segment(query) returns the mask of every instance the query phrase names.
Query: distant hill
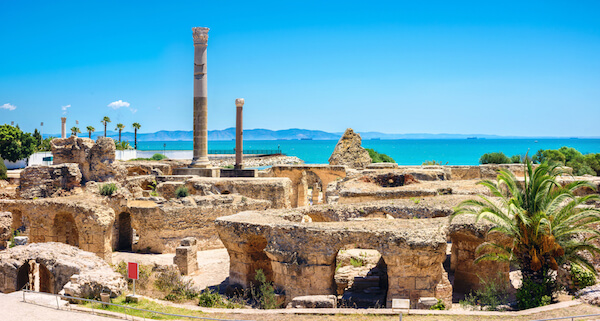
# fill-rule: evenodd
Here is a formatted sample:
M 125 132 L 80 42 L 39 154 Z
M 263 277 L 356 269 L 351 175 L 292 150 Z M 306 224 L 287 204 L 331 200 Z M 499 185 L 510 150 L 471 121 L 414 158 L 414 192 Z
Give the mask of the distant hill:
M 298 140 L 302 139 L 323 140 L 337 140 L 341 137 L 343 133 L 331 133 L 323 131 L 293 128 L 293 129 L 278 130 L 260 129 L 250 129 L 244 130 L 244 140 Z M 475 138 L 480 139 L 504 139 L 527 138 L 566 138 L 564 137 L 535 137 L 513 136 L 506 136 L 475 134 L 432 134 L 422 133 L 400 134 L 389 134 L 377 132 L 359 132 L 363 140 L 378 139 L 384 140 L 399 139 L 471 139 Z M 138 133 L 138 141 L 193 141 L 193 131 L 159 131 L 152 133 Z M 208 131 L 208 140 L 213 141 L 227 141 L 235 139 L 235 127 L 219 130 L 214 130 Z M 133 142 L 135 137 L 133 132 L 122 132 L 122 140 Z M 107 136 L 118 140 L 118 132 L 112 131 L 107 131 Z M 93 139 L 103 135 L 103 131 L 97 131 L 92 136 Z M 52 136 L 60 138 L 60 134 L 44 134 L 44 137 Z M 81 133 L 79 137 L 88 137 L 87 133 Z

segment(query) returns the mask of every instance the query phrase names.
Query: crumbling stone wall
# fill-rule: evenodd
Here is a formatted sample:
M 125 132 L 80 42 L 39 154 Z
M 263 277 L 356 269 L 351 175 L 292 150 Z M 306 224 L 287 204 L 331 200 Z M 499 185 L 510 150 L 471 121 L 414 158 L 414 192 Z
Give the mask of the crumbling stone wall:
M 19 196 L 24 199 L 32 199 L 38 197 L 44 198 L 52 196 L 60 190 L 66 191 L 70 191 L 77 187 L 81 187 L 82 174 L 77 164 L 69 163 L 63 163 L 65 164 L 46 166 L 28 166 L 22 171 L 20 177 Z
M 483 222 L 475 223 L 475 218 L 471 216 L 463 216 L 455 217 L 449 227 L 449 236 L 452 243 L 451 256 L 451 271 L 454 271 L 454 291 L 461 293 L 467 293 L 480 288 L 482 279 L 486 281 L 497 280 L 505 282 L 509 282 L 509 276 L 510 268 L 508 262 L 488 261 L 482 261 L 475 264 L 475 259 L 491 249 L 487 249 L 477 253 L 477 249 L 483 242 L 493 242 L 508 245 L 510 244 L 510 239 L 497 233 L 488 234 L 487 232 L 492 225 Z
M 362 169 L 371 164 L 371 159 L 367 150 L 362 147 L 361 144 L 362 140 L 360 134 L 354 132 L 352 128 L 348 128 L 337 143 L 332 154 L 329 159 L 329 165 L 338 165 L 347 166 L 351 168 Z
M 116 148 L 114 142 L 111 138 L 103 137 L 99 137 L 96 142 L 88 138 L 76 137 L 72 136 L 68 138 L 56 138 L 51 141 L 51 145 L 53 157 L 53 165 L 68 163 L 77 163 L 82 174 L 82 179 L 84 182 L 91 181 L 98 181 L 100 182 L 112 180 L 123 180 L 127 174 L 127 170 L 121 165 L 115 162 L 115 154 Z
M 54 198 L 50 199 L 24 200 L 0 200 L 0 209 L 13 213 L 19 213 L 21 220 L 28 223 L 28 235 L 31 243 L 54 242 L 70 243 L 86 251 L 93 252 L 108 262 L 112 260 L 111 235 L 110 231 L 115 219 L 114 211 L 108 207 L 89 202 L 76 201 L 65 198 Z
M 36 289 L 46 292 L 59 293 L 64 289 L 67 294 L 79 297 L 98 297 L 101 292 L 108 291 L 113 298 L 119 295 L 126 289 L 126 282 L 121 275 L 117 273 L 104 261 L 93 253 L 87 252 L 72 246 L 60 243 L 37 243 L 24 246 L 19 246 L 0 252 L 0 292 L 9 293 L 19 290 L 19 281 L 24 284 L 23 280 L 19 280 L 19 273 L 23 278 L 23 274 L 27 275 L 29 271 L 23 271 L 22 266 L 26 269 L 36 267 L 38 272 L 47 271 L 50 275 L 38 276 L 32 285 L 37 285 Z
M 291 181 L 292 191 L 290 197 L 290 203 L 291 207 L 301 207 L 307 205 L 307 189 L 306 172 L 312 172 L 319 178 L 322 183 L 323 190 L 325 190 L 330 183 L 346 177 L 346 170 L 345 166 L 317 165 L 280 165 L 276 166 L 273 166 L 269 174 L 272 177 L 288 177 Z M 326 196 L 324 192 L 324 202 L 326 202 Z
M 337 290 L 334 278 L 336 263 L 336 256 L 339 250 L 349 243 L 359 248 L 372 249 L 380 252 L 387 266 L 388 279 L 387 306 L 390 307 L 392 298 L 410 298 L 415 307 L 419 297 L 436 297 L 444 300 L 447 306 L 451 305 L 452 289 L 442 265 L 445 259 L 446 239 L 445 229 L 447 218 L 421 219 L 417 220 L 387 219 L 383 225 L 381 220 L 348 220 L 335 222 L 303 222 L 303 218 L 309 214 L 314 214 L 320 207 L 324 210 L 337 207 L 329 205 L 289 210 L 271 210 L 264 212 L 249 211 L 226 217 L 217 218 L 216 222 L 219 235 L 230 255 L 230 282 L 247 287 L 252 283 L 256 269 L 261 268 L 279 291 L 284 292 L 286 303 L 298 296 L 335 294 Z M 363 215 L 367 217 L 371 213 L 364 211 Z M 371 211 L 379 211 L 375 207 Z

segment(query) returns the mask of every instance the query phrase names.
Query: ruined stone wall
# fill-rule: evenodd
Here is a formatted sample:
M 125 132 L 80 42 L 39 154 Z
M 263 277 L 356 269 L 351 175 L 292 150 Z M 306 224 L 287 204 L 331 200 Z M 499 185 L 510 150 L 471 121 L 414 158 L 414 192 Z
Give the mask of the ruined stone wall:
M 290 197 L 290 201 L 291 207 L 301 207 L 307 205 L 307 200 L 306 196 L 307 184 L 306 178 L 307 172 L 314 173 L 320 180 L 322 184 L 322 189 L 325 190 L 330 183 L 346 177 L 346 170 L 345 166 L 337 165 L 333 166 L 327 165 L 280 165 L 278 166 L 273 166 L 269 174 L 272 177 L 285 177 L 291 180 L 292 191 Z M 324 203 L 328 200 L 324 199 Z M 326 198 L 325 192 L 324 197 Z
M 52 242 L 59 242 L 66 243 L 96 254 L 108 262 L 112 261 L 112 250 L 111 245 L 112 235 L 110 231 L 114 222 L 115 215 L 113 210 L 105 206 L 62 198 L 60 199 L 52 199 L 24 200 L 0 200 L 0 210 L 19 214 L 21 222 L 27 222 L 29 239 L 31 243 Z
M 493 242 L 508 245 L 510 244 L 510 240 L 504 236 L 496 234 L 490 234 L 486 233 L 491 226 L 482 222 L 476 224 L 474 217 L 462 215 L 455 218 L 449 228 L 449 236 L 452 243 L 451 256 L 451 270 L 454 271 L 454 291 L 461 293 L 467 293 L 479 289 L 481 285 L 481 280 L 500 280 L 505 282 L 509 282 L 509 264 L 505 262 L 489 261 L 482 261 L 475 264 L 475 259 L 484 254 L 489 253 L 490 249 L 479 252 L 476 250 L 483 242 Z
M 355 220 L 339 222 L 302 222 L 302 218 L 308 213 L 308 209 L 259 212 L 250 211 L 216 219 L 219 235 L 230 255 L 230 282 L 247 287 L 252 283 L 256 269 L 261 268 L 279 291 L 285 292 L 285 302 L 290 302 L 294 297 L 306 295 L 323 295 L 336 294 L 337 289 L 334 278 L 337 252 L 348 244 L 352 244 L 358 248 L 373 249 L 380 252 L 387 266 L 388 281 L 387 298 L 387 306 L 390 307 L 392 298 L 410 298 L 415 307 L 419 297 L 436 297 L 444 300 L 447 306 L 451 305 L 452 289 L 442 265 L 445 258 L 446 239 L 445 230 L 446 218 L 421 219 L 417 220 L 389 219 L 383 225 L 381 220 Z M 312 214 L 316 210 L 311 208 Z
M 77 187 L 81 187 L 82 174 L 77 164 L 69 163 L 47 166 L 28 166 L 20 173 L 20 183 L 18 191 L 20 197 L 24 199 L 42 198 L 51 197 L 61 190 L 64 191 L 70 191 Z

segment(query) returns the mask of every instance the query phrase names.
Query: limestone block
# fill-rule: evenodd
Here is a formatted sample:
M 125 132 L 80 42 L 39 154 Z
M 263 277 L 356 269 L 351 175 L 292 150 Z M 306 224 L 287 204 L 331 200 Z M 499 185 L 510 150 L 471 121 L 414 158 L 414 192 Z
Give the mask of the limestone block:
M 432 306 L 436 304 L 438 300 L 434 297 L 422 297 L 418 299 L 417 308 L 418 309 L 425 309 L 429 310 Z
M 187 275 L 191 274 L 198 270 L 197 251 L 198 251 L 196 238 L 192 237 L 188 237 L 183 239 L 180 246 L 176 248 L 176 253 L 174 259 L 174 264 L 178 266 L 179 269 L 182 274 Z
M 368 151 L 361 147 L 361 142 L 362 140 L 359 134 L 354 132 L 351 128 L 348 128 L 338 142 L 332 154 L 329 159 L 329 165 L 344 165 L 353 168 L 363 169 L 368 165 L 372 163 Z
M 29 242 L 29 237 L 25 236 L 16 236 L 18 237 L 14 237 L 13 241 L 16 246 L 20 246 L 27 245 Z
M 312 295 L 310 296 L 304 296 L 294 297 L 288 307 L 295 308 L 337 308 L 337 297 L 334 295 Z

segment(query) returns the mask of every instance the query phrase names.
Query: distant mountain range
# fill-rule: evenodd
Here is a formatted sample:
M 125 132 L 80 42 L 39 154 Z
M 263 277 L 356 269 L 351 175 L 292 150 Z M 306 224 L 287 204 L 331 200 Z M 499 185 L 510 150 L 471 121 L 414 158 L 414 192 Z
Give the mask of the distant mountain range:
M 343 132 L 331 133 L 317 130 L 299 129 L 292 129 L 279 130 L 259 129 L 250 129 L 244 130 L 244 140 L 250 140 L 338 140 L 343 134 Z M 568 138 L 566 137 L 536 137 L 514 136 L 506 136 L 475 134 L 431 134 L 423 133 L 401 134 L 389 134 L 377 132 L 359 132 L 362 138 L 366 140 L 375 139 L 387 140 L 398 139 L 502 139 L 535 138 Z M 159 131 L 152 133 L 138 133 L 138 141 L 193 141 L 193 131 Z M 235 128 L 231 127 L 223 130 L 216 130 L 208 131 L 208 140 L 213 141 L 227 141 L 235 139 Z M 121 139 L 127 141 L 134 141 L 134 132 L 122 132 Z M 118 139 L 118 132 L 112 131 L 108 131 L 106 136 Z M 93 139 L 103 135 L 103 132 L 98 131 L 91 135 Z M 60 134 L 44 134 L 44 137 L 52 136 L 60 138 Z M 87 137 L 87 133 L 81 133 L 79 137 Z M 596 137 L 585 137 L 588 138 L 598 138 Z

